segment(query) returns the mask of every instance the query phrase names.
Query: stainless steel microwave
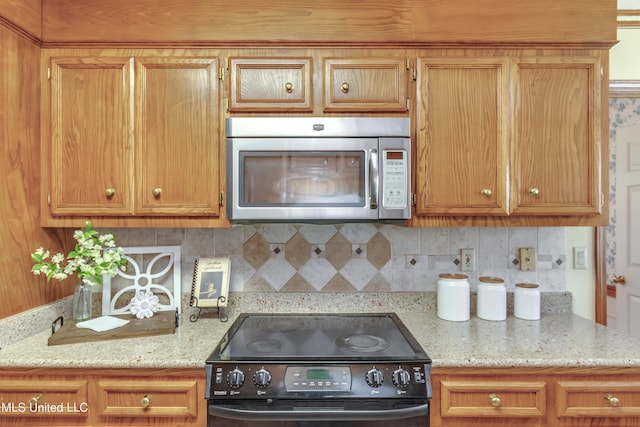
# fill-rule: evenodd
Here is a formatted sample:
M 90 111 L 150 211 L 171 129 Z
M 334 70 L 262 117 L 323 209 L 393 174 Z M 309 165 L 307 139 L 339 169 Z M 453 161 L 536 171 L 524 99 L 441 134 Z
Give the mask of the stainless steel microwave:
M 227 217 L 234 222 L 320 222 L 404 220 L 411 217 L 411 164 L 410 118 L 369 118 L 256 117 L 228 118 L 226 123 L 227 183 Z

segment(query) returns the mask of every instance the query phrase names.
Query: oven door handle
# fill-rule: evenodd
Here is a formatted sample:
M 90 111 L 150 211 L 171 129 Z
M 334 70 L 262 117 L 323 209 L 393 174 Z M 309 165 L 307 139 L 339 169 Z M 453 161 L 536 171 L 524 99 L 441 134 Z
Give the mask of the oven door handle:
M 382 420 L 397 420 L 401 419 L 426 416 L 429 415 L 429 403 L 398 409 L 368 410 L 343 410 L 335 407 L 321 408 L 304 408 L 292 410 L 254 410 L 240 409 L 219 405 L 209 405 L 209 415 L 230 419 L 253 421 L 257 420 L 262 421 L 359 421 Z

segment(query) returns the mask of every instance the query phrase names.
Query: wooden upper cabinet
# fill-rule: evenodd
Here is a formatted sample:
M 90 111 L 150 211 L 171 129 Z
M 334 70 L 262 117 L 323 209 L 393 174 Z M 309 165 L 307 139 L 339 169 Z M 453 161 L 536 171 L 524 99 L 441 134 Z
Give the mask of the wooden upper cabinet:
M 507 162 L 509 63 L 507 58 L 439 58 L 422 58 L 418 59 L 417 100 L 417 152 L 416 169 L 417 215 L 507 215 Z
M 407 106 L 408 60 L 405 58 L 323 58 L 323 68 L 324 112 L 407 112 Z
M 51 97 L 50 188 L 49 199 L 51 215 L 131 215 L 133 211 L 131 178 L 133 162 L 133 130 L 132 101 L 133 58 L 127 57 L 59 57 L 51 59 Z
M 601 213 L 602 178 L 603 166 L 601 132 L 602 128 L 601 77 L 601 64 L 597 57 L 537 57 L 533 58 L 513 58 L 512 65 L 513 118 L 511 156 L 511 190 L 512 210 L 514 215 L 592 215 Z
M 266 57 L 262 58 L 246 57 L 230 57 L 229 62 L 230 83 L 229 94 L 229 112 L 267 112 L 271 111 L 282 112 L 290 111 L 303 112 L 311 112 L 313 108 L 312 85 L 312 57 Z
M 136 58 L 136 165 L 135 170 L 136 214 L 161 214 L 182 216 L 197 215 L 219 215 L 219 200 L 220 184 L 219 180 L 218 107 L 218 60 L 214 58 Z
M 45 186 L 48 211 L 42 214 L 45 226 L 75 226 L 83 218 L 93 218 L 95 226 L 179 225 L 175 223 L 148 222 L 147 218 L 216 218 L 220 216 L 221 175 L 219 133 L 219 61 L 218 57 L 138 56 L 123 57 L 54 57 L 51 61 L 51 142 L 44 131 L 45 153 L 51 153 L 43 157 L 43 171 L 50 171 L 49 184 Z

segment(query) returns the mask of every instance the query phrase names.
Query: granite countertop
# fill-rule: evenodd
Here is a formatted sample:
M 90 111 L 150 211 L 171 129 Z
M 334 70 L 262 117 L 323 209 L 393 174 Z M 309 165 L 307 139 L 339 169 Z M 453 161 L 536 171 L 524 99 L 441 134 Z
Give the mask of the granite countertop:
M 408 300 L 389 301 L 389 295 L 349 296 L 340 295 L 341 303 L 328 305 L 313 294 L 294 294 L 285 297 L 255 296 L 238 297 L 241 303 L 231 305 L 227 312 L 229 319 L 225 324 L 207 312 L 195 323 L 189 321 L 189 311 L 184 312 L 174 334 L 86 343 L 48 346 L 47 340 L 51 333 L 50 326 L 2 347 L 0 351 L 0 367 L 93 368 L 202 368 L 206 359 L 239 313 L 247 312 L 396 312 L 433 360 L 433 367 L 569 367 L 573 366 L 640 367 L 640 340 L 625 336 L 591 321 L 564 311 L 543 313 L 539 322 L 516 319 L 511 314 L 505 322 L 484 321 L 474 316 L 468 322 L 451 322 L 438 319 L 432 297 L 419 294 L 402 296 Z

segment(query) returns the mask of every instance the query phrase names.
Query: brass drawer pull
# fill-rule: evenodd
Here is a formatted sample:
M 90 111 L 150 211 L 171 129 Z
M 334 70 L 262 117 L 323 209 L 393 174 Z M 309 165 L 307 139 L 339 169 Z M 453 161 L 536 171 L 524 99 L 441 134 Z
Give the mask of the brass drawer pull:
M 30 406 L 34 406 L 38 404 L 38 403 L 42 398 L 42 394 L 38 393 L 39 394 L 35 394 L 29 401 Z
M 349 83 L 345 82 L 343 82 L 341 86 L 341 91 L 344 93 L 348 93 L 349 91 L 350 86 Z
M 105 195 L 108 197 L 112 197 L 115 193 L 115 189 L 113 188 L 107 188 L 105 191 Z
M 150 394 L 146 394 L 141 400 L 141 405 L 144 409 L 145 408 L 149 407 L 152 401 L 152 397 Z
M 499 397 L 495 394 L 493 393 L 488 395 L 488 400 L 491 405 L 495 407 L 499 407 L 501 405 L 501 401 Z
M 287 82 L 285 85 L 285 89 L 287 93 L 292 93 L 293 89 L 293 84 L 291 82 Z
M 619 399 L 614 396 L 610 394 L 606 394 L 604 397 L 605 400 L 613 407 L 619 407 L 620 403 Z
M 156 197 L 160 197 L 160 196 L 162 193 L 162 189 L 160 188 L 154 188 L 152 192 L 152 194 Z
M 539 189 L 534 187 L 535 188 L 529 188 L 528 190 L 528 194 L 534 196 L 536 196 L 540 194 L 540 190 Z
M 492 194 L 492 190 L 488 188 L 484 188 L 480 191 L 482 195 L 487 196 L 491 196 Z

